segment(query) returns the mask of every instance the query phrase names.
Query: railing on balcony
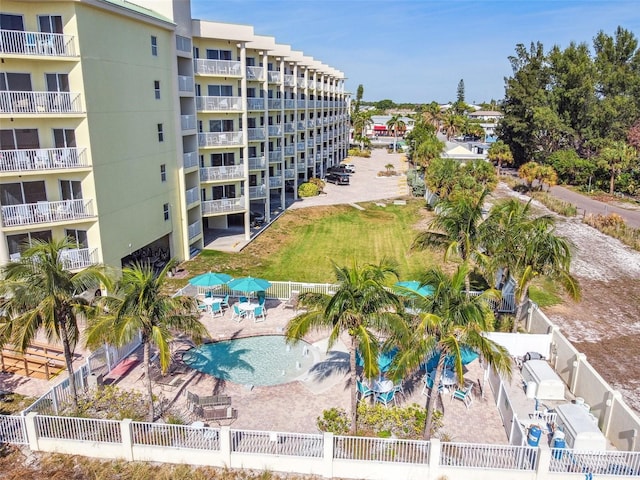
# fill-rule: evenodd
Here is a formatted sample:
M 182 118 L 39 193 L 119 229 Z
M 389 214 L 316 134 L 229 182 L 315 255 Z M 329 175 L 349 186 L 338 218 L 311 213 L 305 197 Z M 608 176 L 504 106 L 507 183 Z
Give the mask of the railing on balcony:
M 244 178 L 244 165 L 240 164 L 240 165 L 227 166 L 209 167 L 200 168 L 200 180 L 204 182 L 211 181 L 224 181 Z
M 237 61 L 206 59 L 194 59 L 194 71 L 198 74 L 206 75 L 241 76 L 241 62 Z
M 12 205 L 6 205 L 1 207 L 2 217 L 2 223 L 4 227 L 14 226 L 31 225 L 52 222 L 65 222 L 71 220 L 88 218 L 93 216 L 93 209 L 92 200 L 76 199 L 78 200 L 67 200 L 51 202 L 47 201 L 41 201 L 36 203 Z
M 298 109 L 305 109 L 307 104 L 306 101 L 307 100 L 297 100 L 296 104 Z
M 321 117 L 317 117 L 315 122 L 316 126 L 322 126 L 322 119 Z
M 67 270 L 76 270 L 85 268 L 98 263 L 98 253 L 96 248 L 80 248 L 76 249 L 71 249 L 61 250 L 59 254 L 59 259 L 63 266 Z
M 306 130 L 306 122 L 303 120 L 301 121 L 296 122 L 297 130 Z
M 200 234 L 202 233 L 201 222 L 200 220 L 188 225 L 188 239 L 190 240 L 196 237 Z
M 189 189 L 185 191 L 186 204 L 189 205 L 193 204 L 199 201 L 200 197 L 199 196 L 199 187 L 194 187 Z
M 306 160 L 308 168 L 309 167 L 314 167 L 315 162 L 313 156 L 309 156 Z
M 249 170 L 262 170 L 266 169 L 266 161 L 265 156 L 262 156 L 258 157 L 250 157 L 248 160 Z
M 315 144 L 314 138 L 310 138 L 308 139 L 307 140 L 307 146 L 308 148 L 312 148 Z
M 239 146 L 243 144 L 243 136 L 242 132 L 207 132 L 207 133 L 198 133 L 198 145 L 201 147 L 228 146 Z
M 8 30 L 0 30 L 0 53 L 7 54 L 30 55 L 57 57 L 73 57 L 77 56 L 73 36 L 56 33 L 47 33 L 26 31 Z
M 192 168 L 198 166 L 198 153 L 199 152 L 195 151 L 193 152 L 189 152 L 183 153 L 183 165 L 185 169 L 188 168 Z
M 288 145 L 284 147 L 284 152 L 285 156 L 290 156 L 295 155 L 296 149 L 295 145 Z
M 0 113 L 53 113 L 57 114 L 66 113 L 83 113 L 80 97 L 80 93 L 64 92 L 24 91 L 0 91 Z
M 300 88 L 305 88 L 306 86 L 306 82 L 304 77 L 298 77 L 296 80 L 297 86 Z
M 282 100 L 280 99 L 268 99 L 268 109 L 271 110 L 278 110 L 282 108 Z
M 283 182 L 281 177 L 280 176 L 277 176 L 269 178 L 269 187 L 272 188 L 278 188 L 282 187 Z
M 10 150 L 4 150 L 0 151 L 0 172 L 15 172 L 36 171 L 60 169 L 68 169 L 88 167 L 86 149 L 82 148 L 68 147 L 70 148 L 34 149 Z
M 284 108 L 287 109 L 295 109 L 296 103 L 297 102 L 293 99 L 284 99 Z
M 279 125 L 269 125 L 268 128 L 268 132 L 269 136 L 278 136 L 282 135 L 283 129 L 281 124 L 277 124 Z
M 181 120 L 181 127 L 182 131 L 189 130 L 194 130 L 196 129 L 197 121 L 196 115 L 182 115 L 180 116 Z
M 269 152 L 269 162 L 272 163 L 276 163 L 281 161 L 282 159 L 282 150 L 275 150 Z
M 246 76 L 247 80 L 252 81 L 250 80 L 263 81 L 264 79 L 264 67 L 248 66 L 246 68 Z
M 314 128 L 315 126 L 315 120 L 313 119 L 308 119 L 307 122 L 307 128 Z
M 176 35 L 176 49 L 181 52 L 187 53 L 191 53 L 192 51 L 192 43 L 190 38 L 181 36 L 180 35 Z
M 281 75 L 279 71 L 275 71 L 269 70 L 268 73 L 268 82 L 273 83 L 280 83 L 281 79 Z
M 264 185 L 254 186 L 250 186 L 249 189 L 249 195 L 250 199 L 265 198 L 266 198 L 267 194 L 267 190 L 265 185 L 263 184 Z
M 296 171 L 294 170 L 296 169 L 285 169 L 284 174 L 285 179 L 287 180 L 291 180 L 295 178 Z
M 286 74 L 284 76 L 284 85 L 292 87 L 295 86 L 295 79 L 294 75 Z
M 266 138 L 266 132 L 264 128 L 248 128 L 247 131 L 247 135 L 248 141 L 263 140 L 267 139 Z
M 305 161 L 302 161 L 297 163 L 297 168 L 296 168 L 298 172 L 303 172 L 306 170 L 306 166 Z
M 208 215 L 224 213 L 230 213 L 241 212 L 245 210 L 245 204 L 244 197 L 238 197 L 234 198 L 231 198 L 215 200 L 206 200 L 201 203 L 202 215 Z
M 211 96 L 196 96 L 196 109 L 199 111 L 242 111 L 242 101 L 241 97 Z
M 304 141 L 297 143 L 297 151 L 300 152 L 305 151 L 306 146 Z
M 250 110 L 264 110 L 264 108 L 265 102 L 263 98 L 255 98 L 249 97 L 251 98 L 247 98 L 247 109 Z
M 284 132 L 287 133 L 295 133 L 296 131 L 295 123 L 290 122 L 284 124 Z
M 194 78 L 191 76 L 182 75 L 178 75 L 178 83 L 179 91 L 182 92 L 193 92 L 194 90 Z

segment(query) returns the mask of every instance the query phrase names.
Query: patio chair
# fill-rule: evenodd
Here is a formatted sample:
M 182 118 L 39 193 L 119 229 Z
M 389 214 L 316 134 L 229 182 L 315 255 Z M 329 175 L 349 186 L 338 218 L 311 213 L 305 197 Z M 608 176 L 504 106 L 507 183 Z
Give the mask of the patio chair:
M 221 307 L 225 308 L 229 308 L 229 298 L 230 298 L 229 294 L 226 294 L 220 304 Z
M 218 302 L 214 302 L 211 306 L 211 310 L 212 316 L 216 317 L 219 316 L 223 316 L 223 311 L 221 305 L 222 304 Z
M 242 310 L 240 310 L 239 306 L 235 303 L 232 307 L 233 311 L 232 316 L 232 320 L 236 320 L 234 321 L 239 322 L 246 316 L 246 311 Z
M 396 402 L 395 397 L 395 390 L 389 390 L 391 391 L 378 393 L 375 397 L 376 402 L 379 402 L 386 406 L 387 406 L 391 403 L 395 403 Z
M 403 382 L 401 379 L 400 383 L 396 384 L 393 389 L 395 393 L 400 393 L 404 396 L 402 397 L 406 397 L 403 386 Z
M 289 298 L 284 304 L 284 308 L 291 308 L 297 311 L 299 298 L 300 293 L 296 290 L 292 290 Z
M 260 305 L 256 307 L 255 307 L 253 312 L 254 318 L 254 322 L 257 323 L 265 320 L 266 319 L 264 307 Z M 260 316 L 261 320 L 257 320 Z
M 239 296 L 239 302 L 242 303 L 246 303 L 248 302 L 248 298 L 245 296 Z
M 266 302 L 266 295 L 264 291 L 259 291 L 261 292 L 257 292 L 258 303 L 260 306 L 264 306 Z
M 367 385 L 363 383 L 358 380 L 357 383 L 357 388 L 358 394 L 360 398 L 358 399 L 361 401 L 368 397 L 375 396 L 375 392 Z
M 472 391 L 473 387 L 473 383 L 468 383 L 463 390 L 457 389 L 453 390 L 452 396 L 452 400 L 454 399 L 458 399 L 463 401 L 467 409 L 468 409 L 471 404 L 473 400 Z
M 208 306 L 206 304 L 202 303 L 198 303 L 197 308 L 199 312 L 205 312 L 208 310 Z
M 237 409 L 233 408 L 229 406 L 224 407 L 214 406 L 198 406 L 196 409 L 196 414 L 205 420 L 233 420 L 237 419 L 238 413 Z

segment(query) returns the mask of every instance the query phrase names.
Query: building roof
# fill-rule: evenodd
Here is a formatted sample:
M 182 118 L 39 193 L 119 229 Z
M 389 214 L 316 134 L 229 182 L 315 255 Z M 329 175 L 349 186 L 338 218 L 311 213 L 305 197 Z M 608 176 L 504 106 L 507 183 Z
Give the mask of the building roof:
M 174 25 L 174 21 L 162 15 L 161 15 L 155 11 L 130 2 L 125 0 L 98 0 L 99 3 L 110 4 L 117 7 L 123 8 L 142 15 L 150 17 L 154 19 L 169 23 Z
M 502 116 L 504 115 L 500 112 L 496 111 L 484 110 L 480 110 L 473 112 L 469 113 L 469 116 Z

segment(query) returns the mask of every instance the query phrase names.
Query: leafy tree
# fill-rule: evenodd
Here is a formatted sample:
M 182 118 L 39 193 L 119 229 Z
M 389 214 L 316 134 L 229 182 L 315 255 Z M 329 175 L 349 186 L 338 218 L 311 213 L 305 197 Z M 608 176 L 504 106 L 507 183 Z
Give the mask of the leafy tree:
M 171 360 L 170 342 L 176 333 L 189 334 L 196 343 L 207 335 L 207 330 L 199 319 L 194 299 L 187 296 L 174 297 L 166 293 L 166 281 L 168 272 L 178 264 L 172 259 L 157 275 L 149 264 L 137 264 L 123 269 L 121 278 L 118 282 L 113 293 L 100 299 L 101 304 L 104 308 L 105 313 L 89 324 L 87 331 L 87 344 L 91 346 L 107 342 L 116 346 L 126 345 L 140 334 L 143 347 L 143 363 L 149 403 L 148 409 L 149 421 L 153 421 L 155 417 L 154 412 L 152 383 L 150 373 L 152 344 L 158 351 L 161 370 L 164 374 L 168 370 Z
M 432 125 L 435 129 L 436 133 L 439 129 L 442 116 L 439 104 L 436 102 L 430 102 L 422 111 L 422 117 L 426 123 Z
M 488 154 L 488 159 L 493 162 L 497 165 L 497 173 L 499 176 L 503 164 L 509 164 L 513 163 L 513 156 L 510 149 L 508 145 L 501 140 L 497 140 L 499 141 L 493 143 L 489 149 Z
M 46 241 L 32 240 L 32 245 L 24 250 L 18 262 L 11 262 L 4 266 L 0 283 L 0 297 L 4 298 L 1 308 L 7 313 L 7 320 L 0 335 L 3 341 L 9 341 L 23 351 L 34 341 L 39 331 L 43 331 L 50 342 L 61 342 L 69 379 L 69 384 L 74 410 L 78 408 L 77 395 L 73 365 L 73 356 L 80 334 L 78 322 L 79 317 L 90 318 L 98 313 L 96 309 L 80 294 L 89 289 L 94 289 L 101 285 L 110 285 L 110 278 L 102 267 L 91 266 L 77 273 L 70 272 L 62 254 L 63 250 L 77 248 L 69 239 Z
M 448 112 L 442 119 L 442 128 L 446 136 L 447 140 L 449 140 L 454 137 L 462 128 L 464 124 L 464 118 L 461 116 L 452 112 Z
M 379 101 L 374 104 L 377 110 L 384 111 L 389 110 L 395 108 L 395 104 L 392 100 L 388 99 L 384 99 Z
M 627 136 L 627 140 L 629 144 L 637 150 L 640 151 L 640 119 L 635 122 L 629 130 Z
M 362 84 L 359 84 L 357 90 L 356 95 L 356 99 L 354 103 L 353 114 L 356 115 L 360 112 L 360 106 L 363 96 L 364 89 Z
M 525 164 L 520 167 L 518 171 L 518 176 L 526 182 L 528 189 L 532 189 L 533 183 L 536 179 L 538 175 L 539 166 L 540 165 L 533 161 Z
M 482 190 L 486 189 L 493 191 L 497 185 L 498 181 L 496 173 L 491 164 L 483 160 L 473 160 L 475 161 L 465 162 L 461 167 L 462 174 L 470 176 L 473 180 L 473 186 L 470 187 L 470 195 L 476 197 Z
M 610 178 L 609 192 L 612 196 L 614 192 L 615 182 L 616 178 L 624 171 L 630 168 L 633 161 L 637 159 L 639 153 L 632 147 L 623 142 L 615 142 L 603 149 L 599 156 L 599 165 L 609 170 Z
M 351 402 L 351 433 L 355 435 L 357 428 L 357 390 L 356 351 L 360 352 L 363 362 L 363 373 L 366 378 L 374 378 L 379 372 L 377 360 L 380 349 L 379 336 L 393 334 L 402 328 L 402 318 L 396 312 L 401 311 L 401 303 L 397 296 L 385 288 L 388 278 L 397 278 L 396 268 L 384 259 L 377 265 L 358 266 L 355 261 L 351 267 L 340 267 L 334 264 L 334 269 L 339 285 L 334 295 L 312 294 L 303 294 L 299 300 L 306 310 L 292 319 L 286 327 L 285 334 L 290 341 L 300 340 L 312 330 L 330 328 L 329 348 L 334 345 L 343 333 L 348 333 L 351 340 L 349 345 Z
M 536 177 L 542 190 L 544 184 L 548 184 L 548 190 L 553 186 L 557 185 L 558 176 L 553 167 L 549 165 L 539 165 Z
M 595 168 L 595 164 L 588 160 L 580 158 L 575 150 L 571 149 L 559 150 L 551 154 L 545 162 L 552 166 L 557 173 L 558 177 L 561 182 L 574 185 L 579 184 L 586 184 L 588 179 L 594 172 Z
M 459 163 L 453 159 L 444 159 L 439 157 L 433 159 L 429 164 L 425 171 L 425 183 L 431 192 L 436 194 L 441 198 L 446 198 L 455 188 L 458 175 Z
M 359 142 L 361 150 L 365 148 L 366 140 L 368 140 L 365 134 L 365 130 L 373 124 L 372 115 L 370 111 L 361 111 L 352 116 L 352 123 L 354 130 L 354 141 Z
M 443 151 L 444 147 L 444 143 L 437 139 L 435 135 L 430 135 L 417 145 L 413 158 L 416 164 L 426 168 L 432 160 L 439 158 Z
M 440 355 L 434 378 L 439 379 L 444 369 L 445 360 L 451 357 L 458 382 L 462 385 L 463 375 L 462 352 L 465 347 L 480 353 L 485 361 L 495 370 L 509 376 L 511 372 L 511 359 L 507 350 L 486 337 L 484 333 L 494 330 L 494 315 L 488 306 L 487 299 L 496 299 L 499 293 L 489 289 L 479 296 L 471 297 L 466 294 L 465 279 L 468 274 L 465 264 L 459 266 L 455 273 L 450 277 L 438 268 L 428 270 L 422 280 L 423 284 L 433 286 L 433 294 L 426 296 L 417 295 L 415 301 L 417 309 L 420 313 L 407 322 L 407 327 L 399 341 L 401 347 L 392 364 L 391 371 L 395 378 L 401 378 L 405 373 L 419 369 L 422 363 L 433 355 Z M 436 405 L 437 382 L 427 400 L 427 413 L 424 434 L 425 440 L 430 438 Z

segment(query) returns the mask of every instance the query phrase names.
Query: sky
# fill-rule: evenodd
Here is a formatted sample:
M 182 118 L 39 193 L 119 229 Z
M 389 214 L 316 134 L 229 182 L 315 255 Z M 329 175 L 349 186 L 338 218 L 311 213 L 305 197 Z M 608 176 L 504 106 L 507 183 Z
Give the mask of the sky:
M 255 34 L 275 37 L 277 43 L 288 45 L 344 73 L 347 89 L 354 97 L 359 84 L 363 84 L 365 101 L 392 100 L 397 103 L 444 103 L 456 100 L 458 83 L 464 81 L 466 103 L 479 103 L 504 98 L 504 78 L 513 74 L 508 57 L 514 54 L 516 45 L 540 41 L 547 52 L 554 44 L 564 48 L 571 42 L 592 44 L 593 37 L 601 30 L 612 36 L 619 25 L 640 37 L 640 1 L 540 0 L 483 1 L 453 0 L 191 0 L 192 17 L 211 21 L 251 25 Z

